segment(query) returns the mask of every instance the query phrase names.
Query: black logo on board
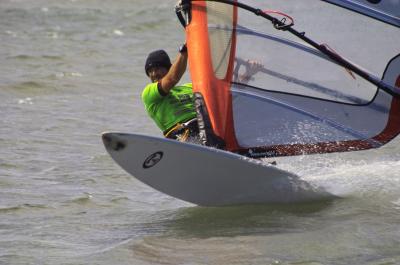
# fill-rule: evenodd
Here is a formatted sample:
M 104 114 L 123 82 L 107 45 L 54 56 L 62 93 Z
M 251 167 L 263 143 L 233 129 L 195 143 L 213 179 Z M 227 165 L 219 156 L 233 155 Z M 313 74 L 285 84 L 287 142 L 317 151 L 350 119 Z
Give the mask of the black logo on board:
M 143 164 L 143 168 L 147 169 L 152 167 L 156 165 L 161 160 L 163 156 L 163 152 L 162 151 L 158 151 L 158 152 L 152 154 L 148 157 L 146 159 Z

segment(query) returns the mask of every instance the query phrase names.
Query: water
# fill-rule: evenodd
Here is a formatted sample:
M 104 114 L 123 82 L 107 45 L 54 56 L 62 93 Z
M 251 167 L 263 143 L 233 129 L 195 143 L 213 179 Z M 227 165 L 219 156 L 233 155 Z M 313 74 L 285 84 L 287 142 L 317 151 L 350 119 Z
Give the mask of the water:
M 400 174 L 398 139 L 376 151 L 335 155 L 286 158 L 277 162 L 283 168 L 297 172 L 305 179 L 323 186 L 345 198 L 328 202 L 282 206 L 272 205 L 211 208 L 197 207 L 162 194 L 142 184 L 119 168 L 106 153 L 100 139 L 101 131 L 137 132 L 158 136 L 162 135 L 145 114 L 139 93 L 147 81 L 143 67 L 148 50 L 164 48 L 172 55 L 184 40 L 183 31 L 173 13 L 174 1 L 120 0 L 116 2 L 95 0 L 80 1 L 20 0 L 2 0 L 0 4 L 0 74 L 0 111 L 2 115 L 0 124 L 0 264 L 257 264 L 400 264 Z

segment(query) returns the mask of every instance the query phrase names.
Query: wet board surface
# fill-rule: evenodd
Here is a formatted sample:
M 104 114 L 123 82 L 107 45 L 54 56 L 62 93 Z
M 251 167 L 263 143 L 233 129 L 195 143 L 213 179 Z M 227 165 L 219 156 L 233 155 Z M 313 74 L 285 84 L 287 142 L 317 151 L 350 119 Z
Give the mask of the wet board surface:
M 109 132 L 102 135 L 103 141 L 107 151 L 111 156 L 123 169 L 136 178 L 155 189 L 173 197 L 202 206 L 216 206 L 261 203 L 284 203 L 303 202 L 327 199 L 335 197 L 323 189 L 312 185 L 302 180 L 296 175 L 272 165 L 266 165 L 257 160 L 251 159 L 229 152 L 199 145 L 172 140 L 136 134 L 116 133 Z

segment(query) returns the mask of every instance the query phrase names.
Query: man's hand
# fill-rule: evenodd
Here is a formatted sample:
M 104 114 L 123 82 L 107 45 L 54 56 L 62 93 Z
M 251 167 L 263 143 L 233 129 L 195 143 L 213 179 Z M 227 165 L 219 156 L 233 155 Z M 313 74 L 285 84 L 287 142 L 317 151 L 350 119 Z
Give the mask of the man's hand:
M 247 60 L 246 69 L 246 71 L 244 75 L 250 76 L 250 77 L 257 73 L 264 68 L 264 66 L 261 62 L 254 60 Z
M 247 60 L 245 66 L 246 68 L 245 73 L 239 76 L 239 82 L 246 83 L 251 79 L 251 77 L 263 69 L 264 69 L 264 65 L 260 62 L 255 60 Z

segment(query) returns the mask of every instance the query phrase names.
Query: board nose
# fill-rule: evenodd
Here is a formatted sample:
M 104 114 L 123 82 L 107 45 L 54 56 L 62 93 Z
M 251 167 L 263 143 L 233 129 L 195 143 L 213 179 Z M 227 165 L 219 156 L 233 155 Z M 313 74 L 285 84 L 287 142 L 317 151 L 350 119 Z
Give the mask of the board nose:
M 111 133 L 103 133 L 102 136 L 103 143 L 107 150 L 119 151 L 123 150 L 126 146 L 126 143 L 122 140 L 118 138 L 115 134 Z

